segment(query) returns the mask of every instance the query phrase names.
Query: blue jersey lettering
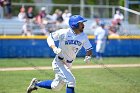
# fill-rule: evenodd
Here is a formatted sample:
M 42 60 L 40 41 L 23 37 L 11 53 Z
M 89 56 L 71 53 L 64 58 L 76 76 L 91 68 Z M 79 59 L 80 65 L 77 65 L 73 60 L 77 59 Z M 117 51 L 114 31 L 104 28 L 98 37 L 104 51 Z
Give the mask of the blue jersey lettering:
M 82 44 L 80 41 L 76 40 L 67 40 L 66 42 L 65 40 L 65 45 L 73 45 L 71 44 L 81 46 Z

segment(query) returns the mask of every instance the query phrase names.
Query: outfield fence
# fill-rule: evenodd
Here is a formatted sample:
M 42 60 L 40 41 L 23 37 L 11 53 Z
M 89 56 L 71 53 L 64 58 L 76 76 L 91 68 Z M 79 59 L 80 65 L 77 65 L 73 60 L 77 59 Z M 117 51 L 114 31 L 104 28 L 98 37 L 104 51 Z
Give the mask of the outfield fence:
M 48 38 L 45 36 L 33 36 L 29 37 L 15 36 L 0 36 L 0 58 L 21 58 L 34 57 L 32 58 L 41 57 L 54 57 L 55 55 L 52 50 L 48 45 L 46 39 Z M 140 56 L 140 36 L 132 36 L 134 37 L 128 36 L 123 36 L 119 37 L 109 37 L 109 41 L 107 42 L 105 51 L 104 56 L 110 56 L 108 57 L 117 56 Z M 93 47 L 93 56 L 95 56 L 95 49 L 94 36 L 89 36 L 90 41 Z M 85 55 L 85 51 L 83 47 L 79 52 L 78 55 L 78 57 L 84 57 Z M 58 45 L 58 42 L 55 43 Z

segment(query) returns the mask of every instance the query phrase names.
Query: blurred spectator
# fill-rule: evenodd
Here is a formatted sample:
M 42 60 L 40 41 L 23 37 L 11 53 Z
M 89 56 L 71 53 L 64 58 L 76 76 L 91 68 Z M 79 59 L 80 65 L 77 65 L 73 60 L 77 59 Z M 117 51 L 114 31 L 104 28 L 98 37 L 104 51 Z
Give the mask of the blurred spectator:
M 64 20 L 62 16 L 62 11 L 59 11 L 57 16 L 56 23 L 56 24 L 59 23 L 59 24 L 63 22 Z
M 44 7 L 43 6 L 36 17 L 36 22 L 39 24 L 43 24 L 41 23 L 46 24 L 47 24 L 46 17 L 47 13 L 46 15 L 46 8 Z
M 67 15 L 67 19 L 64 13 L 63 14 L 61 10 L 58 14 L 58 19 L 57 17 L 56 25 L 57 29 L 62 29 L 70 27 L 69 26 L 68 21 L 70 16 L 69 14 L 69 18 Z M 67 12 L 67 11 L 68 10 L 64 11 Z M 64 19 L 65 16 L 65 21 Z M 66 21 L 67 21 L 67 22 L 66 23 Z
M 22 7 L 20 9 L 20 13 L 19 11 L 18 17 L 19 21 L 20 21 L 24 22 L 26 17 L 25 9 L 26 8 Z
M 96 29 L 99 25 L 100 19 L 98 16 L 94 16 L 93 22 L 91 26 L 92 29 Z
M 123 21 L 124 17 L 122 13 L 121 13 L 119 9 L 117 9 L 115 14 L 114 15 L 113 20 L 115 20 L 116 21 L 118 26 L 121 26 L 121 22 Z
M 98 16 L 94 16 L 93 21 L 90 27 L 91 31 L 94 33 L 97 27 L 98 29 L 99 26 L 100 18 Z
M 26 18 L 22 28 L 22 36 L 31 36 L 32 34 L 32 27 L 30 22 L 28 18 Z
M 46 26 L 48 23 L 46 16 L 47 15 L 46 10 L 45 6 L 44 8 L 43 6 L 40 11 L 39 12 L 39 13 L 36 17 L 36 23 L 40 26 L 41 30 L 42 31 L 44 35 L 48 36 L 49 34 L 50 33 L 46 30 Z
M 62 13 L 62 11 L 58 9 L 56 9 L 55 13 L 53 13 L 52 17 L 51 15 L 47 15 L 47 19 L 49 19 L 48 22 L 47 26 L 46 27 L 49 33 L 50 33 L 60 28 L 57 26 L 60 25 L 61 22 L 63 22 Z
M 62 20 L 63 20 L 62 13 L 62 11 L 60 9 L 57 14 L 57 18 L 56 19 L 57 21 Z
M 4 0 L 0 0 L 0 19 L 3 18 L 4 14 L 3 8 L 4 6 Z
M 19 21 L 23 22 L 22 31 L 22 36 L 31 36 L 32 34 L 32 28 L 30 20 L 27 16 L 25 10 L 25 9 L 26 8 L 22 7 L 21 6 L 20 11 L 18 15 L 18 17 Z
M 27 11 L 26 15 L 29 20 L 33 20 L 35 16 L 33 12 L 33 7 L 29 7 Z
M 62 15 L 63 18 L 66 25 L 70 25 L 68 23 L 69 19 L 72 14 L 67 10 L 69 9 L 66 9 Z
M 63 18 L 58 18 L 60 19 L 56 21 L 56 29 L 59 29 L 66 28 L 66 24 L 64 23 Z
M 65 23 L 63 18 L 62 15 L 63 15 L 61 10 L 60 12 L 59 10 L 58 17 L 56 23 L 56 29 L 68 28 L 66 27 L 68 27 L 66 23 Z
M 28 23 L 28 27 L 30 30 L 31 33 L 33 29 L 33 25 L 35 22 L 35 16 L 33 12 L 33 7 L 29 7 L 26 13 L 27 20 L 30 21 Z
M 60 11 L 59 9 L 56 9 L 52 16 L 52 20 L 55 22 L 56 22 L 59 15 Z
M 12 4 L 11 0 L 4 0 L 4 4 L 5 10 L 6 18 L 11 18 L 12 16 L 12 11 L 11 2 Z
M 119 29 L 118 30 L 118 25 L 116 24 L 118 24 L 116 20 L 112 20 L 111 23 L 112 24 L 108 26 L 109 34 L 111 36 L 119 36 L 119 34 L 117 33 Z

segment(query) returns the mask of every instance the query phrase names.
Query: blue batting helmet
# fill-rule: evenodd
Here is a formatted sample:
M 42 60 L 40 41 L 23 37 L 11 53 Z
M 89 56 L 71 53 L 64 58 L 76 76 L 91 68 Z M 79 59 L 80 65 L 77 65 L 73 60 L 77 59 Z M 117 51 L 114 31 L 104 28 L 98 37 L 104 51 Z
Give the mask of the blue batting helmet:
M 79 24 L 77 23 L 84 22 L 88 21 L 81 16 L 79 15 L 74 15 L 70 17 L 69 22 L 69 26 L 73 29 L 74 29 L 79 27 Z
M 105 26 L 106 23 L 102 20 L 99 22 L 100 27 L 101 26 Z

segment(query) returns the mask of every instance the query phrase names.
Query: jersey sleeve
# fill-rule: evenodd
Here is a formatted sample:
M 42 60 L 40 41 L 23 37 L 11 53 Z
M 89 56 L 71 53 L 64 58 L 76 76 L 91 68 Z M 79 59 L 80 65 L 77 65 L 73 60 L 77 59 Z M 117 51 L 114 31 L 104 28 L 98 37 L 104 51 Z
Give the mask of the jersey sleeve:
M 92 50 L 93 49 L 91 44 L 87 36 L 85 36 L 85 41 L 83 45 L 83 46 L 86 50 L 87 51 Z
M 64 31 L 62 30 L 58 30 L 50 34 L 52 38 L 54 41 L 58 41 L 60 38 L 63 33 L 64 35 Z

